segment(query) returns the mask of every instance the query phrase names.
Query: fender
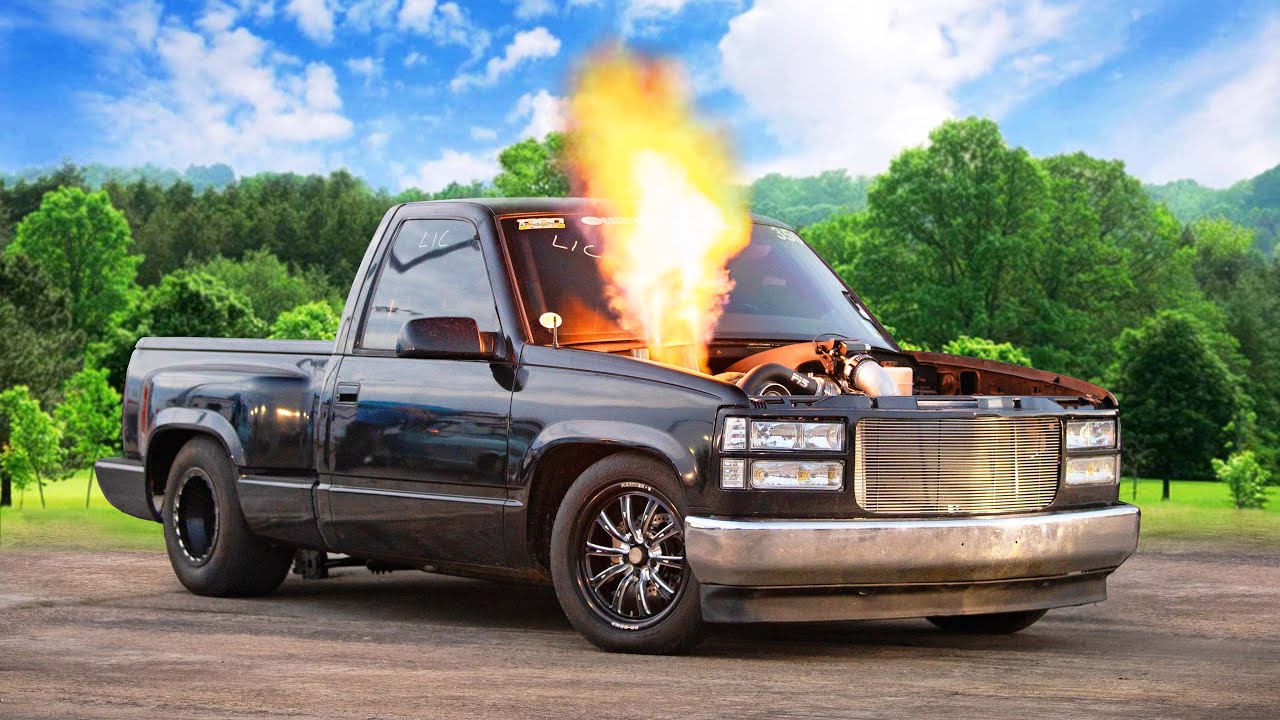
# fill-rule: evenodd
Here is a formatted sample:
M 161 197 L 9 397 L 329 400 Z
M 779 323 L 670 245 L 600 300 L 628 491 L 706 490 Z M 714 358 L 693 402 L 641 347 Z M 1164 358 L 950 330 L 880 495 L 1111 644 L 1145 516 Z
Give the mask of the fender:
M 688 487 L 693 487 L 699 481 L 699 467 L 693 450 L 684 446 L 672 435 L 647 426 L 621 421 L 591 420 L 568 420 L 549 425 L 533 440 L 521 464 L 520 475 L 522 480 L 530 477 L 534 469 L 548 450 L 561 445 L 572 443 L 585 443 L 614 445 L 651 452 L 665 458 L 682 482 Z
M 152 439 L 165 432 L 178 429 L 195 430 L 217 437 L 228 450 L 234 466 L 243 468 L 245 455 L 243 445 L 230 422 L 222 415 L 211 410 L 177 407 L 168 407 L 157 412 L 152 426 L 146 436 L 141 438 L 140 449 L 143 458 L 149 457 L 147 451 Z

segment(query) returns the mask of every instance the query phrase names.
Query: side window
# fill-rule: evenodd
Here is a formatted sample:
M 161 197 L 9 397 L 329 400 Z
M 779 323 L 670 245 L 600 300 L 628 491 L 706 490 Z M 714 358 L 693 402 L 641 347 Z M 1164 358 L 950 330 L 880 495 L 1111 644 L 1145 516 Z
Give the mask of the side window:
M 500 327 L 476 228 L 468 220 L 412 220 L 402 223 L 385 257 L 365 318 L 365 323 L 359 346 L 366 349 L 394 350 L 399 332 L 406 322 L 417 317 L 457 316 L 474 318 L 482 333 L 498 333 Z

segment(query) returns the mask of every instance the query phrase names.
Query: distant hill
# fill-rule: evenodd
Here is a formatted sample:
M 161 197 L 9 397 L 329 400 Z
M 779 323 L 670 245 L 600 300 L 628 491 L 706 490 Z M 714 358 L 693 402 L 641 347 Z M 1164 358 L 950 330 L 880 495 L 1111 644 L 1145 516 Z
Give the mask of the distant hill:
M 1208 217 L 1223 217 L 1255 231 L 1255 243 L 1262 252 L 1271 254 L 1280 243 L 1280 164 L 1250 179 L 1243 180 L 1228 188 L 1220 190 L 1205 187 L 1192 180 L 1180 180 L 1160 185 L 1147 185 L 1146 189 L 1153 198 L 1165 204 L 1179 220 L 1185 223 Z
M 221 189 L 236 181 L 236 175 L 230 166 L 220 163 L 209 165 L 191 165 L 182 173 L 170 168 L 163 168 L 149 164 L 139 167 L 117 167 L 94 163 L 77 167 L 86 185 L 95 189 L 110 181 L 126 184 L 142 180 L 164 187 L 168 187 L 180 181 L 190 183 L 197 193 L 208 189 Z M 0 173 L 0 181 L 10 186 L 21 180 L 31 181 L 56 174 L 58 166 L 26 168 L 16 173 Z

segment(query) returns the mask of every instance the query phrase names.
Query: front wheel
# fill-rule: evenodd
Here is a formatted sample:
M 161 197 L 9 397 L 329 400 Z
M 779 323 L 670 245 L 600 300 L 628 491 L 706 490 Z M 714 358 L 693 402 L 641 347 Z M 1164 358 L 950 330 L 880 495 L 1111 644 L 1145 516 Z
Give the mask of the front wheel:
M 586 470 L 571 486 L 558 511 L 552 533 L 551 571 L 558 599 L 571 624 L 592 643 L 608 651 L 653 654 L 688 652 L 699 640 L 702 627 L 699 587 L 686 561 L 681 490 L 668 467 L 640 454 L 622 453 L 605 458 Z
M 1032 625 L 1045 615 L 1048 610 L 1032 610 L 1019 612 L 950 616 L 933 616 L 926 618 L 933 624 L 946 631 L 967 634 L 980 634 L 999 635 L 1016 633 Z

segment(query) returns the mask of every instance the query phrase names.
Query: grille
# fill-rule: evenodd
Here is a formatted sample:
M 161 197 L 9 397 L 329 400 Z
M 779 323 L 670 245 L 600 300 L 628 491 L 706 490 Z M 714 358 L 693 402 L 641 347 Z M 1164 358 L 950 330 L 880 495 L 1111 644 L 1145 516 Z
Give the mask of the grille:
M 864 419 L 857 424 L 854 470 L 855 497 L 860 506 L 871 513 L 898 514 L 986 514 L 1037 511 L 1051 504 L 1057 493 L 1061 454 L 1061 422 L 1055 418 L 982 417 L 961 419 Z

